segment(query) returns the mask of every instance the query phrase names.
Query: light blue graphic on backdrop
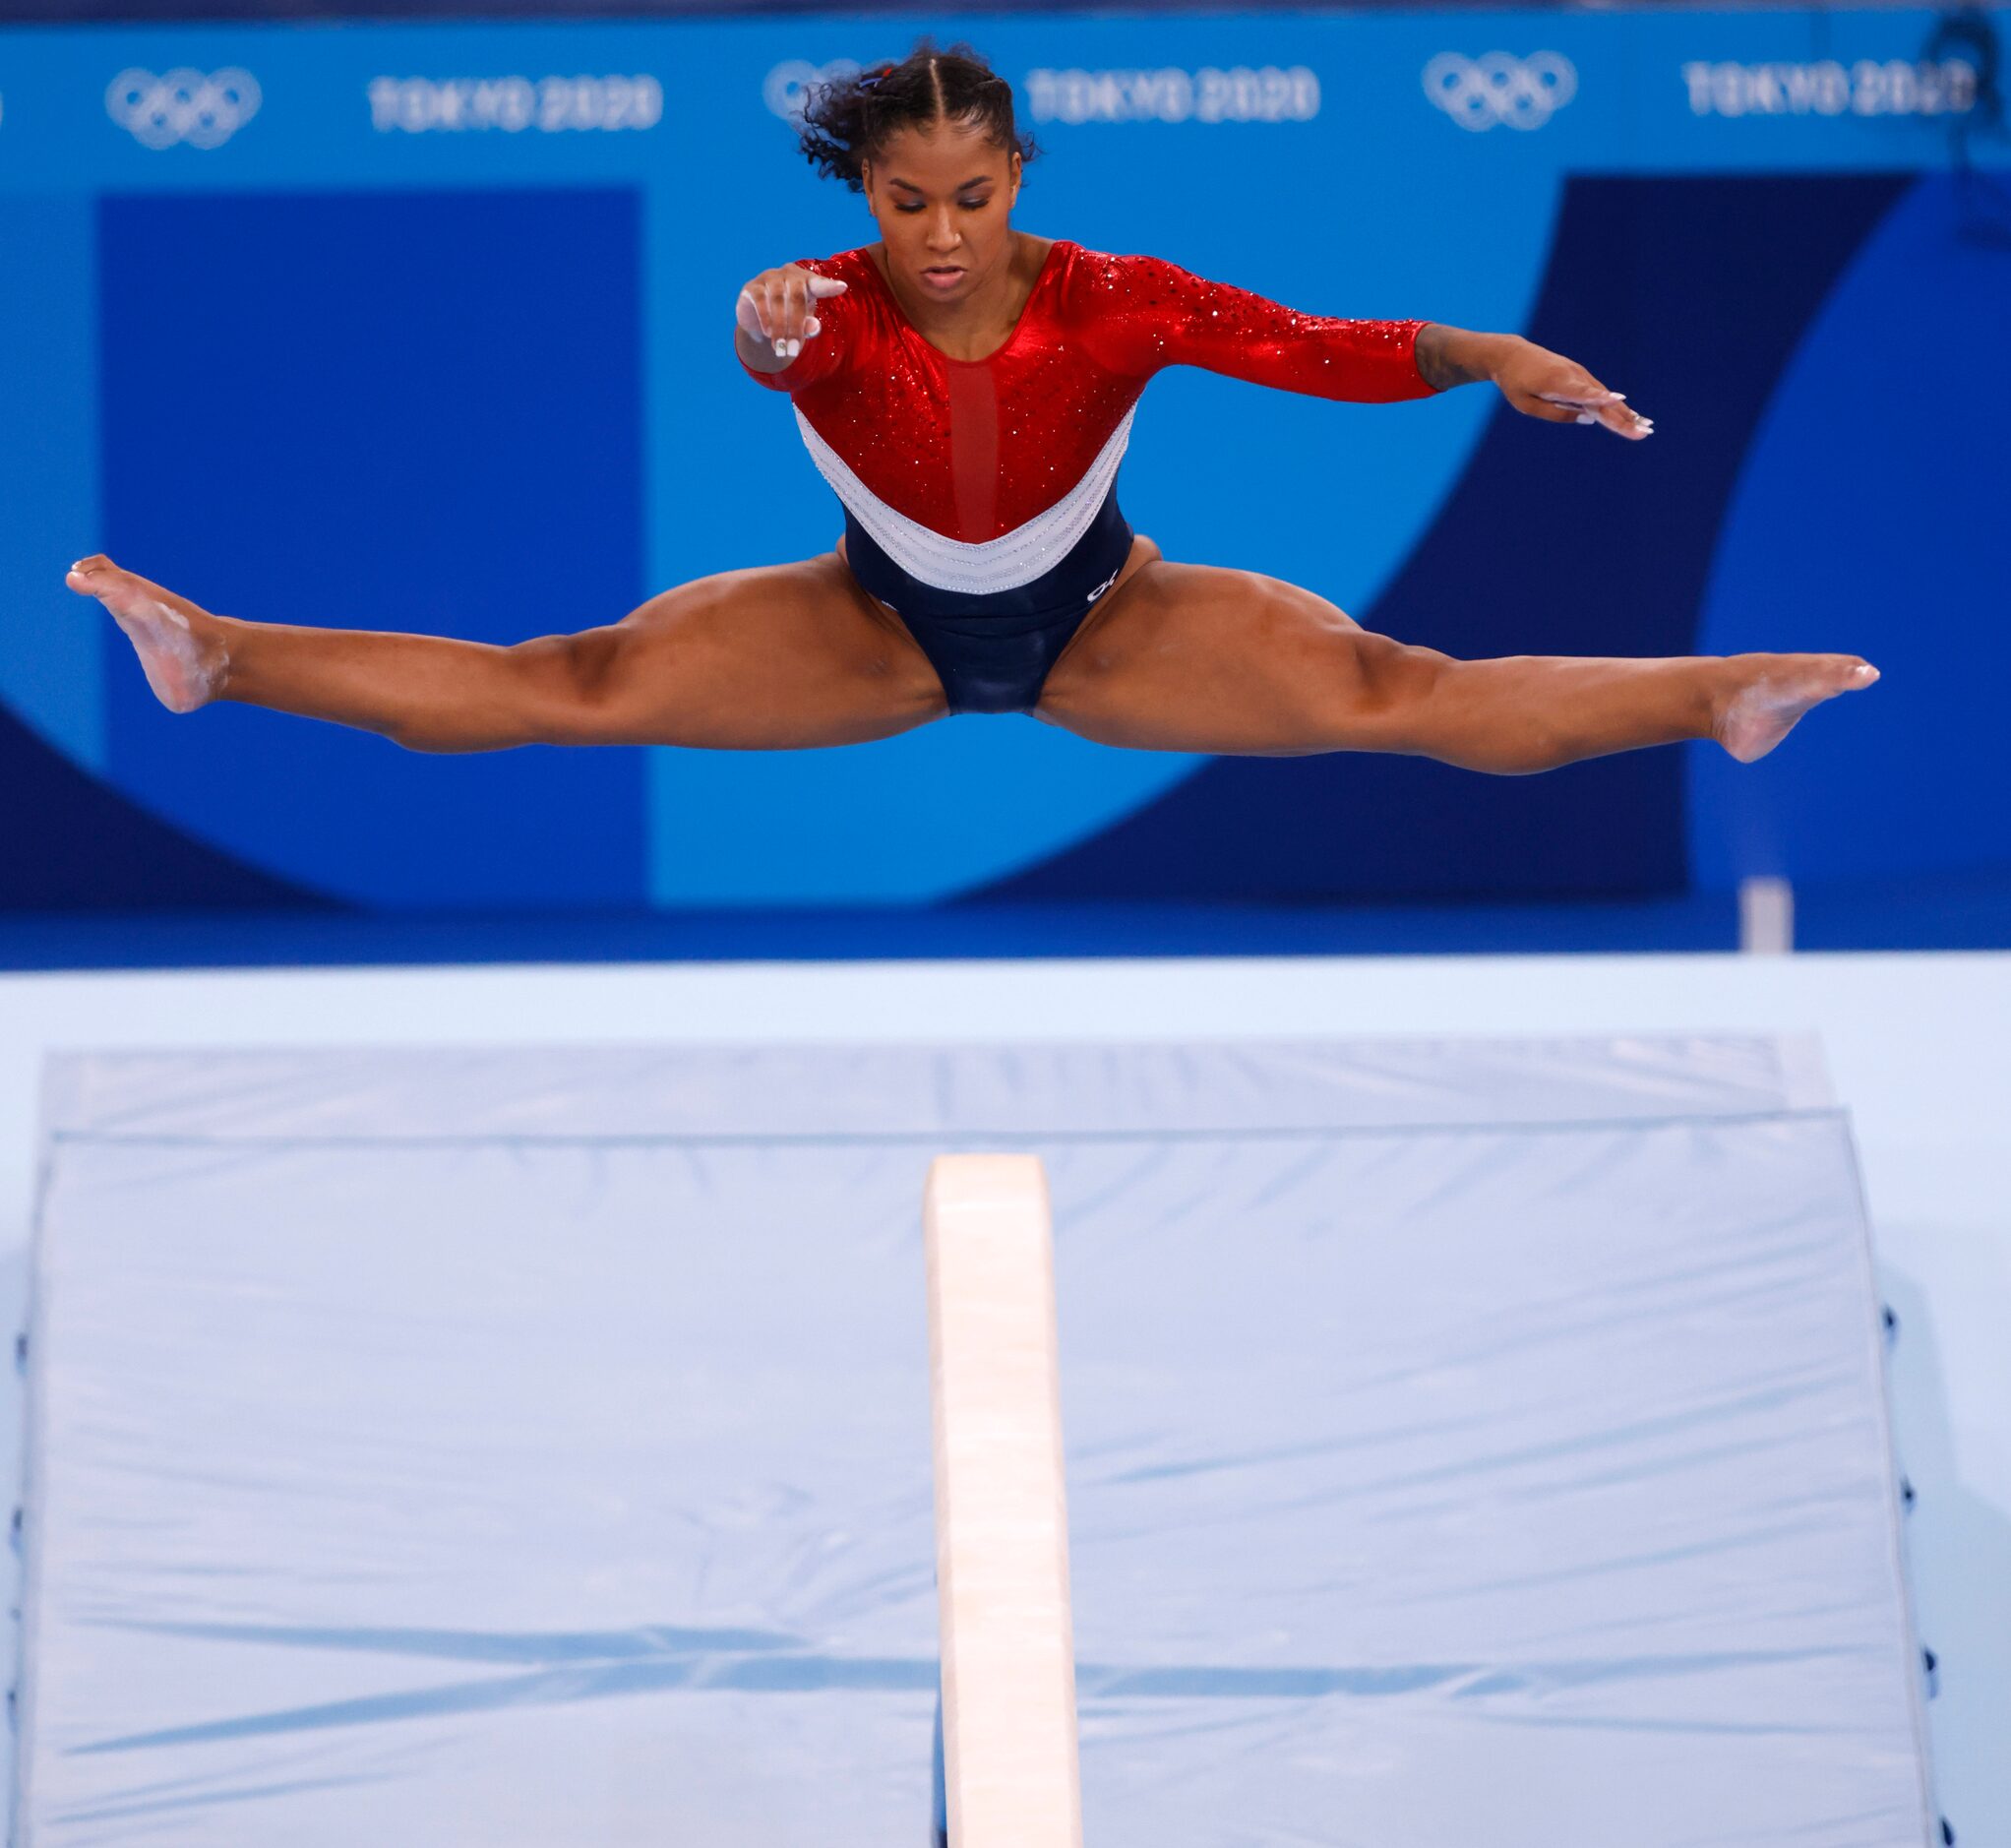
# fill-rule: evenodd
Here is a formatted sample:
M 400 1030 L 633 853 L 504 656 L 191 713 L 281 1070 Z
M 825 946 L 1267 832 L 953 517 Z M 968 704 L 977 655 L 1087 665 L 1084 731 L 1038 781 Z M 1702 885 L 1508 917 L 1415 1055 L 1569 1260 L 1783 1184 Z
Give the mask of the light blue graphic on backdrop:
M 1310 120 L 1261 123 L 1031 122 L 1044 154 L 1028 170 L 1015 223 L 1096 248 L 1149 252 L 1310 310 L 1514 328 L 1526 317 L 1540 283 L 1561 180 L 1556 159 L 1527 135 L 1492 154 L 1485 206 L 1420 223 L 1420 199 L 1457 188 L 1475 137 L 1436 117 L 1420 90 L 1415 102 L 1432 133 L 1398 184 L 1386 180 L 1371 125 L 1386 117 L 1385 69 L 1347 56 L 1352 21 L 1156 22 L 1152 55 L 1166 69 L 1303 65 L 1319 71 L 1319 113 Z M 652 760 L 652 894 L 664 905 L 939 898 L 1013 872 L 1103 829 L 1192 771 L 1198 757 L 1096 752 L 1050 728 L 975 718 L 875 750 L 810 755 L 780 769 L 755 754 L 656 753 Z M 1365 613 L 1456 481 L 1490 408 L 1478 392 L 1419 405 L 1343 406 L 1180 370 L 1147 389 L 1119 489 L 1127 517 L 1176 560 L 1241 566 L 1306 585 Z M 734 117 L 712 154 L 744 182 L 657 200 L 651 230 L 653 322 L 668 337 L 652 390 L 655 551 L 666 583 L 698 553 L 708 571 L 828 550 L 841 513 L 807 460 L 785 403 L 742 378 L 730 359 L 716 274 L 693 274 L 697 256 L 738 280 L 775 263 L 846 249 L 878 236 L 863 201 L 808 168 L 789 124 L 765 108 Z M 1027 109 L 1035 69 L 1118 67 L 1135 56 L 1136 31 L 1124 23 L 949 21 L 942 35 L 967 31 L 1017 81 Z M 776 45 L 809 67 L 901 49 L 912 30 L 812 23 L 761 30 L 763 50 L 741 81 L 764 81 Z M 774 841 L 799 837 L 846 844 L 791 873 L 775 866 Z M 945 780 L 948 804 L 914 801 L 917 774 Z M 723 54 L 709 75 L 728 79 L 737 61 Z
M 1115 107 L 1097 74 L 1131 70 L 1141 59 L 1133 21 L 951 19 L 942 35 L 966 31 L 1013 78 L 1046 155 L 1029 172 L 1018 222 L 1099 248 L 1149 251 L 1310 309 L 1517 329 L 1534 304 L 1564 177 L 1573 170 L 1908 164 L 1940 153 L 1940 121 L 1902 110 L 1928 102 L 1888 74 L 1924 40 L 1929 15 L 1880 15 L 1869 31 L 1803 16 L 1592 20 L 1537 15 L 1155 20 L 1149 61 L 1161 78 L 1240 67 L 1312 71 L 1319 104 L 1308 118 L 1255 123 L 1147 120 L 1167 85 L 1132 85 Z M 1435 404 L 1362 411 L 1176 372 L 1149 390 L 1120 490 L 1128 516 L 1176 558 L 1244 566 L 1307 585 L 1371 620 L 1374 596 L 1424 534 L 1457 479 L 1492 405 L 1476 391 Z M 839 775 L 781 776 L 748 757 L 660 753 L 652 760 L 652 893 L 660 904 L 753 902 L 775 892 L 763 842 L 798 828 L 871 839 L 848 882 L 818 898 L 939 896 L 1011 872 L 1085 837 L 1191 772 L 1199 759 L 1176 757 L 1091 779 L 1056 735 L 1011 735 L 976 720 L 934 748 L 941 771 L 993 802 L 1002 787 L 1019 799 L 995 817 L 982 868 L 962 842 L 952 866 L 935 830 L 908 835 L 907 756 L 864 757 Z M 652 397 L 658 555 L 666 584 L 691 553 L 695 519 L 709 569 L 825 549 L 838 523 L 778 405 L 740 381 L 664 368 Z M 714 153 L 737 180 L 658 203 L 654 276 L 672 352 L 723 342 L 711 280 L 692 275 L 693 255 L 732 253 L 733 276 L 873 239 L 864 206 L 830 183 L 812 183 L 785 122 L 763 112 L 721 117 Z M 802 69 L 899 52 L 911 23 L 807 21 L 724 29 L 704 82 L 731 86 L 749 47 Z M 1526 73 L 1536 52 L 1554 84 L 1516 116 L 1450 109 L 1425 80 L 1433 69 L 1474 84 L 1479 62 L 1503 47 Z M 692 813 L 733 815 L 742 826 L 694 838 Z M 1039 120 L 1042 91 L 1085 99 L 1060 119 Z M 1798 112 L 1768 118 L 1776 92 Z
M 1973 432 L 2011 429 L 2011 377 L 2000 364 L 1963 364 L 1962 355 L 1995 354 L 2011 322 L 2011 201 L 1989 181 L 1927 177 L 1898 204 L 1838 285 L 1788 370 L 1752 448 L 1715 558 L 1698 644 L 1705 652 L 1803 648 L 1859 651 L 1882 668 L 1882 683 L 1818 714 L 1780 752 L 1744 770 L 1717 752 L 1694 752 L 1689 768 L 1692 879 L 1700 886 L 1725 888 L 1746 874 L 1779 873 L 1809 880 L 1864 879 L 1942 871 L 2011 858 L 2011 808 L 1955 795 L 2004 786 L 2004 687 L 2011 674 L 2011 558 L 2003 469 L 1949 465 L 1947 458 L 1975 454 Z M 1930 764 L 1894 768 L 1897 753 L 1926 754 Z M 1872 862 L 1875 842 L 1894 851 Z
M 802 904 L 930 900 L 986 882 L 1018 848 L 1106 816 L 1113 820 L 1165 785 L 1167 757 L 1097 746 L 1024 717 L 964 716 L 877 743 L 814 752 L 704 753 L 706 773 L 681 777 L 675 752 L 658 786 L 654 827 L 660 885 L 688 902 Z M 1041 812 L 1060 811 L 1061 828 Z M 714 762 L 731 776 L 711 776 Z

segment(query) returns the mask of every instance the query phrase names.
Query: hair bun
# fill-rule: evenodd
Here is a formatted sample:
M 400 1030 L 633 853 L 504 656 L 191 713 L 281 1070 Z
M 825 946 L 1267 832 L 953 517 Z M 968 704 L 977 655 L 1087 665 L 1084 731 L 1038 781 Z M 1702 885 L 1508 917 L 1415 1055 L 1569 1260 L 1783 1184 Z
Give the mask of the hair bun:
M 961 42 L 940 50 L 925 36 L 905 58 L 812 87 L 803 106 L 799 136 L 802 153 L 823 174 L 842 179 L 852 191 L 863 191 L 863 166 L 900 128 L 945 120 L 980 127 L 994 144 L 1030 160 L 1038 153 L 1033 143 L 1016 130 L 1011 87 L 970 46 Z

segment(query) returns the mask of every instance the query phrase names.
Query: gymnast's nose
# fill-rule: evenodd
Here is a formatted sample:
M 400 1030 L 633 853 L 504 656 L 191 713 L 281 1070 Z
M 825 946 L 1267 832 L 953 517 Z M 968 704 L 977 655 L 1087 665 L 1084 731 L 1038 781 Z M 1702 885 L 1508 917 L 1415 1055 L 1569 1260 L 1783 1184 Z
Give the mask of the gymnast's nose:
M 949 209 L 945 207 L 939 210 L 933 218 L 927 240 L 930 250 L 945 252 L 955 247 L 961 240 Z

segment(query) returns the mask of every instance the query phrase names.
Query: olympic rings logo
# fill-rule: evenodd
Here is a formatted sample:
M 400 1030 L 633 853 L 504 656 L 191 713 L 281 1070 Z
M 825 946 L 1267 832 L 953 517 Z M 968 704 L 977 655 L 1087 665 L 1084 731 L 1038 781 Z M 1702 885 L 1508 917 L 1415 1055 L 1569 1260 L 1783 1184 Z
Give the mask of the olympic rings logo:
M 1492 52 L 1474 60 L 1449 51 L 1432 58 L 1423 72 L 1423 86 L 1428 98 L 1465 129 L 1479 133 L 1499 124 L 1526 131 L 1540 128 L 1575 95 L 1578 80 L 1574 66 L 1559 53 L 1539 51 L 1522 60 L 1504 52 Z
M 247 71 L 233 67 L 207 74 L 181 67 L 158 76 L 143 69 L 127 69 L 113 79 L 104 95 L 109 117 L 149 149 L 162 150 L 182 143 L 200 149 L 218 148 L 258 112 L 262 99 L 259 85 Z
M 768 73 L 763 84 L 763 100 L 771 112 L 793 124 L 799 124 L 812 91 L 818 86 L 849 79 L 866 67 L 855 60 L 840 58 L 822 65 L 805 60 L 788 60 L 774 66 Z

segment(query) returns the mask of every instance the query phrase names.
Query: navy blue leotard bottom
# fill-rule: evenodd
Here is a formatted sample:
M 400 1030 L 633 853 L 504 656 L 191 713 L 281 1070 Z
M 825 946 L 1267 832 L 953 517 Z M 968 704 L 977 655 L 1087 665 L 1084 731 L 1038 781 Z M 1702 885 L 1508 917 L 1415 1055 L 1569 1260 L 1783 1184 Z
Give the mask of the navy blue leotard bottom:
M 866 590 L 896 613 L 937 671 L 952 712 L 1030 712 L 1037 703 L 1047 675 L 1099 597 L 1110 588 L 1130 553 L 1133 535 L 1111 489 L 1082 538 L 1054 567 L 1020 587 L 978 595 L 944 589 L 910 576 L 885 553 L 847 509 L 846 555 L 852 573 Z

